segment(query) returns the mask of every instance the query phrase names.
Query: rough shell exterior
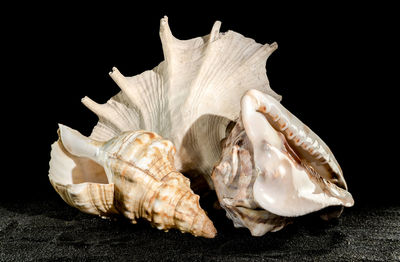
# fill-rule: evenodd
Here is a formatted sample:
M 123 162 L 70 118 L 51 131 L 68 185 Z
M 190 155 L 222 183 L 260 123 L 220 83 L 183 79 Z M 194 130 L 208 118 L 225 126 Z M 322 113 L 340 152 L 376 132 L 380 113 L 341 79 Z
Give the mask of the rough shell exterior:
M 55 189 L 68 204 L 87 213 L 108 217 L 118 214 L 122 214 L 134 224 L 138 218 L 143 218 L 159 229 L 165 230 L 176 228 L 184 232 L 189 232 L 196 236 L 215 237 L 216 231 L 212 223 L 199 205 L 199 196 L 192 192 L 189 180 L 174 169 L 174 160 L 175 148 L 171 142 L 163 139 L 155 133 L 143 131 L 125 132 L 106 142 L 101 142 L 89 139 L 83 136 L 76 131 L 60 125 L 60 139 L 52 145 L 52 156 L 50 164 L 49 178 Z
M 214 165 L 221 155 L 220 142 L 225 137 L 225 129 L 229 122 L 238 118 L 240 109 L 240 99 L 248 89 L 256 89 L 267 93 L 279 100 L 279 96 L 270 89 L 265 67 L 267 58 L 277 47 L 276 43 L 262 45 L 233 31 L 219 32 L 221 22 L 215 22 L 210 34 L 203 37 L 198 37 L 188 40 L 180 40 L 174 37 L 170 30 L 167 17 L 163 17 L 160 24 L 160 34 L 165 60 L 153 69 L 132 77 L 125 77 L 114 67 L 110 75 L 121 89 L 120 93 L 113 97 L 106 104 L 98 104 L 86 97 L 81 101 L 92 111 L 97 114 L 100 120 L 89 137 L 101 141 L 105 141 L 123 132 L 131 130 L 146 130 L 154 132 L 173 142 L 178 151 L 175 157 L 175 165 L 178 170 L 187 174 L 202 174 L 212 188 L 212 182 L 210 176 Z

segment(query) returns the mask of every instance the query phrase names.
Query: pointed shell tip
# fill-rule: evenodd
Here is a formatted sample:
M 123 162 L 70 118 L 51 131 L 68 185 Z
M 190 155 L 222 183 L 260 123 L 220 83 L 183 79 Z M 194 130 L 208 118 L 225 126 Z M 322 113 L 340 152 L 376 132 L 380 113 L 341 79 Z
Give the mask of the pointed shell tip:
M 168 16 L 164 15 L 165 16 L 161 19 L 161 23 L 164 24 L 168 23 Z
M 119 70 L 115 67 L 112 67 L 111 72 L 110 70 L 109 75 L 111 75 L 115 72 Z
M 208 238 L 214 238 L 216 236 L 217 232 L 217 231 L 212 222 L 210 221 L 212 220 L 209 220 L 205 222 L 202 229 L 202 236 Z

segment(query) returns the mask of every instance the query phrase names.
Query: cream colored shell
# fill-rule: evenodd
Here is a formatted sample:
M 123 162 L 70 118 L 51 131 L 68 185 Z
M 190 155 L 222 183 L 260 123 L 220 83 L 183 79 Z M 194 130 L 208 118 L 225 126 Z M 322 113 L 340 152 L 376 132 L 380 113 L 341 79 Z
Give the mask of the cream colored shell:
M 122 214 L 134 224 L 138 218 L 143 218 L 159 229 L 165 230 L 176 228 L 184 232 L 189 232 L 196 236 L 215 237 L 216 231 L 212 223 L 199 205 L 199 196 L 192 192 L 189 180 L 174 169 L 174 160 L 175 148 L 171 142 L 163 139 L 155 133 L 144 131 L 138 131 L 124 132 L 108 141 L 100 142 L 85 137 L 73 129 L 60 125 L 60 139 L 52 145 L 49 178 L 54 188 L 68 204 L 86 213 L 108 217 L 118 214 Z
M 125 77 L 114 67 L 110 75 L 121 89 L 120 93 L 113 97 L 106 104 L 97 104 L 86 96 L 82 101 L 88 108 L 98 115 L 99 120 L 90 137 L 100 141 L 105 141 L 125 131 L 132 130 L 146 130 L 158 133 L 163 137 L 173 142 L 178 151 L 175 157 L 175 166 L 181 172 L 203 174 L 212 188 L 210 176 L 214 165 L 219 158 L 221 153 L 220 142 L 224 137 L 227 124 L 239 116 L 240 106 L 240 99 L 248 89 L 256 89 L 267 93 L 279 100 L 279 96 L 270 89 L 265 67 L 267 58 L 277 47 L 276 43 L 262 45 L 233 31 L 219 32 L 221 22 L 215 22 L 210 34 L 203 37 L 198 37 L 188 40 L 180 40 L 174 37 L 170 30 L 167 17 L 163 17 L 160 24 L 160 34 L 165 60 L 153 69 L 132 77 Z

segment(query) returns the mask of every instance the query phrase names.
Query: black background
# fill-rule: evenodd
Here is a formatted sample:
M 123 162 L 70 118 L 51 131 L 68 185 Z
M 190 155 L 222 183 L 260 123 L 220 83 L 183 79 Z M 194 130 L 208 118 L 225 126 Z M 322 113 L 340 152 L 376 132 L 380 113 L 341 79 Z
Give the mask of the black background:
M 389 64 L 396 59 L 390 47 L 394 45 L 394 19 L 387 8 L 372 6 L 324 5 L 290 5 L 283 7 L 232 4 L 218 8 L 205 2 L 201 5 L 161 6 L 155 3 L 147 7 L 131 5 L 94 4 L 89 6 L 75 5 L 32 5 L 8 10 L 12 13 L 5 21 L 3 42 L 7 46 L 3 49 L 5 70 L 3 74 L 3 112 L 5 140 L 14 141 L 3 152 L 16 169 L 4 176 L 3 191 L 5 197 L 10 197 L 8 190 L 14 191 L 11 197 L 57 197 L 47 180 L 48 163 L 51 143 L 57 139 L 57 123 L 62 123 L 89 135 L 98 118 L 81 104 L 80 99 L 87 95 L 101 104 L 120 90 L 107 74 L 114 65 L 126 76 L 132 76 L 153 68 L 164 59 L 158 32 L 160 19 L 167 14 L 173 35 L 180 39 L 187 39 L 208 34 L 215 20 L 222 21 L 221 31 L 233 30 L 262 43 L 277 42 L 279 47 L 268 59 L 267 72 L 272 89 L 283 96 L 282 104 L 318 134 L 332 150 L 341 166 L 356 203 L 392 201 L 397 198 L 396 154 L 389 153 L 389 149 L 397 150 L 397 136 L 395 103 L 390 104 L 397 83 L 389 80 L 396 67 Z M 18 193 L 12 186 L 18 182 Z
M 372 259 L 385 260 L 395 257 L 399 242 L 397 237 L 399 212 L 393 206 L 398 206 L 398 109 L 398 55 L 396 9 L 390 6 L 370 4 L 350 5 L 338 2 L 323 5 L 302 3 L 277 6 L 265 1 L 264 5 L 248 1 L 224 3 L 217 7 L 214 3 L 187 1 L 179 5 L 151 2 L 146 7 L 134 1 L 127 5 L 114 2 L 83 4 L 35 4 L 17 3 L 12 7 L 3 7 L 1 35 L 3 68 L 2 73 L 2 166 L 0 198 L 0 260 L 13 258 L 19 261 L 41 259 L 66 261 L 86 259 L 95 261 L 124 260 L 130 258 L 157 259 L 226 260 L 258 260 L 266 256 L 271 259 L 305 259 L 305 253 L 310 260 L 359 260 Z M 118 222 L 106 221 L 82 213 L 68 206 L 61 200 L 48 181 L 50 146 L 57 138 L 57 123 L 62 123 L 89 135 L 98 118 L 79 102 L 85 95 L 102 104 L 120 90 L 107 74 L 114 65 L 126 76 L 132 76 L 155 67 L 164 59 L 158 32 L 160 18 L 168 16 L 171 29 L 176 38 L 185 39 L 207 35 L 216 19 L 222 21 L 221 32 L 232 30 L 263 44 L 276 41 L 279 47 L 267 61 L 267 74 L 272 88 L 283 97 L 282 104 L 318 134 L 332 150 L 342 168 L 351 193 L 355 200 L 355 207 L 347 209 L 340 220 L 327 225 L 307 217 L 277 233 L 258 238 L 251 237 L 247 229 L 234 229 L 224 212 L 212 212 L 212 204 L 202 204 L 219 231 L 215 240 L 197 238 L 171 230 L 169 234 L 153 229 L 145 223 L 132 226 L 123 221 Z

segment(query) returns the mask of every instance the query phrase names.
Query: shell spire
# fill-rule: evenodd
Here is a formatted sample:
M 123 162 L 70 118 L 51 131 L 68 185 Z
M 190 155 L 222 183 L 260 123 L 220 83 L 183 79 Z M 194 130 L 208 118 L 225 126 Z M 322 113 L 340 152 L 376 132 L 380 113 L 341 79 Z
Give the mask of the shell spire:
M 138 218 L 144 218 L 159 229 L 166 230 L 173 228 L 199 236 L 212 238 L 217 234 L 213 224 L 199 204 L 199 196 L 192 192 L 189 180 L 174 169 L 173 156 L 175 152 L 175 148 L 171 142 L 163 139 L 155 133 L 143 131 L 125 132 L 105 142 L 93 140 L 66 126 L 60 124 L 59 129 L 60 140 L 54 144 L 49 177 L 55 189 L 67 203 L 87 213 L 99 215 L 106 217 L 117 214 L 122 214 L 135 224 Z M 64 173 L 65 177 L 61 177 L 57 171 L 68 168 L 62 160 L 67 155 L 74 163 L 69 163 L 73 171 Z M 89 163 L 98 169 L 92 170 L 84 169 Z M 80 183 L 74 183 L 77 176 L 81 179 Z M 102 175 L 103 185 L 98 179 Z M 84 165 L 80 165 L 81 160 Z

